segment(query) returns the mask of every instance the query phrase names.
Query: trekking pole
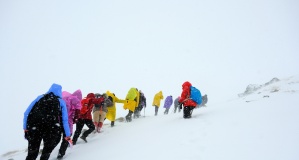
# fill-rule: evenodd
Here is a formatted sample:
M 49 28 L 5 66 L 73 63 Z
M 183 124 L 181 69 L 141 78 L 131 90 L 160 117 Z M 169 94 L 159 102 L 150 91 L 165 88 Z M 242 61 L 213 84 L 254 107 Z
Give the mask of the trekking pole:
M 144 118 L 145 116 L 145 106 L 144 108 Z

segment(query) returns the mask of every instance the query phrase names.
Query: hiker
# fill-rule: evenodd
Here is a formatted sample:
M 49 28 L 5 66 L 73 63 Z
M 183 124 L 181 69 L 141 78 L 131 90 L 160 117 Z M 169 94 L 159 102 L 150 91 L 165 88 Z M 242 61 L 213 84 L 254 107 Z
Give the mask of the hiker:
M 96 98 L 100 98 L 103 99 L 103 102 L 99 104 L 95 104 L 93 108 L 93 122 L 95 126 L 96 130 L 94 131 L 100 133 L 100 131 L 103 125 L 103 123 L 106 117 L 106 114 L 108 110 L 107 108 L 113 106 L 112 99 L 110 96 L 111 99 L 109 99 L 106 93 L 102 94 L 97 93 L 95 94 Z
M 208 98 L 206 94 L 203 96 L 202 97 L 202 104 L 201 102 L 200 106 L 206 107 L 206 103 L 208 102 Z
M 25 137 L 28 141 L 28 152 L 26 160 L 35 160 L 38 156 L 40 145 L 43 140 L 44 145 L 40 159 L 43 160 L 48 160 L 53 149 L 57 146 L 60 141 L 63 132 L 66 140 L 71 141 L 70 136 L 71 136 L 70 129 L 68 123 L 68 117 L 66 104 L 62 98 L 62 89 L 61 85 L 53 83 L 48 91 L 43 95 L 38 96 L 29 106 L 26 110 L 24 114 L 23 124 L 23 128 L 25 132 Z
M 78 120 L 79 115 L 80 113 L 81 107 L 82 93 L 80 89 L 78 89 L 72 94 L 66 91 L 63 91 L 62 93 L 62 97 L 66 104 L 68 113 L 68 122 L 70 130 L 71 135 L 73 131 L 73 124 L 75 124 Z M 58 159 L 62 159 L 65 154 L 66 151 L 69 143 L 68 142 L 68 141 L 63 138 L 65 138 L 65 134 L 63 134 L 62 142 L 61 144 L 57 158 Z
M 163 99 L 164 99 L 162 91 L 159 91 L 159 92 L 155 94 L 152 105 L 153 106 L 155 107 L 155 116 L 157 116 L 160 105 L 160 101 Z
M 179 106 L 179 102 L 178 102 L 180 98 L 180 96 L 178 96 L 174 101 L 174 112 L 175 114 L 178 108 L 178 112 L 182 111 L 181 110 Z
M 136 108 L 139 104 L 139 93 L 137 88 L 130 88 L 130 89 L 127 94 L 126 99 L 126 100 L 123 107 L 126 111 L 127 108 L 129 111 L 127 115 L 126 116 L 126 120 L 127 122 L 131 122 L 132 120 L 132 115 L 134 112 Z
M 89 129 L 84 132 L 80 138 L 86 142 L 87 143 L 86 137 L 95 130 L 95 127 L 92 120 L 92 116 L 91 113 L 93 108 L 95 104 L 100 104 L 105 100 L 102 98 L 96 98 L 94 94 L 95 93 L 89 93 L 85 98 L 81 100 L 81 108 L 78 120 L 76 124 L 76 130 L 73 137 L 73 144 L 76 145 L 78 138 L 79 137 L 84 126 L 85 124 Z
M 182 89 L 181 98 L 179 100 L 179 104 L 180 102 L 179 106 L 181 106 L 178 108 L 182 109 L 182 105 L 184 105 L 183 114 L 183 118 L 191 118 L 193 109 L 196 107 L 197 103 L 191 99 L 190 100 L 191 94 L 190 87 L 193 85 L 189 82 L 187 81 L 182 84 Z
M 111 91 L 107 91 L 106 93 L 109 98 L 109 96 L 112 97 L 112 101 L 113 105 L 112 106 L 107 108 L 108 111 L 106 115 L 106 118 L 111 121 L 111 127 L 113 127 L 115 123 L 116 115 L 116 104 L 114 103 L 124 103 L 125 101 L 126 100 L 119 99 L 119 98 L 114 95 L 116 94 L 109 92 Z
M 171 106 L 173 103 L 173 99 L 171 95 L 169 96 L 167 96 L 164 103 L 164 107 L 165 109 L 164 114 L 167 115 Z
M 136 118 L 138 118 L 142 115 L 141 114 L 142 109 L 146 107 L 146 98 L 144 94 L 140 89 L 139 92 L 140 98 L 138 107 L 136 108 L 134 112 L 134 116 L 132 117 Z

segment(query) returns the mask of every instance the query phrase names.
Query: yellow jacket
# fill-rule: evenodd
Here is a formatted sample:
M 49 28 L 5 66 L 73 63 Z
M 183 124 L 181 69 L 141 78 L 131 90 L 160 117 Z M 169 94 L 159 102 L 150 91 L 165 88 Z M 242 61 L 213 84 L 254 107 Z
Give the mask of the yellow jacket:
M 128 93 L 126 97 L 126 99 L 123 107 L 125 110 L 128 109 L 133 112 L 134 112 L 136 107 L 138 107 L 140 96 L 140 95 L 137 89 L 135 88 L 131 88 Z M 134 95 L 134 97 L 130 96 L 133 95 Z M 135 93 L 132 93 L 133 92 Z M 129 97 L 131 98 L 128 98 Z
M 164 99 L 162 91 L 160 91 L 156 94 L 155 95 L 153 101 L 152 106 L 155 106 L 160 107 L 160 102 L 163 98 Z
M 114 103 L 125 103 L 125 100 L 120 99 L 116 97 L 114 93 L 112 93 L 109 91 L 106 92 L 107 96 L 111 96 L 113 100 L 113 106 L 111 107 L 107 107 L 108 109 L 108 111 L 106 115 L 106 118 L 111 121 L 115 121 L 116 115 L 116 104 Z

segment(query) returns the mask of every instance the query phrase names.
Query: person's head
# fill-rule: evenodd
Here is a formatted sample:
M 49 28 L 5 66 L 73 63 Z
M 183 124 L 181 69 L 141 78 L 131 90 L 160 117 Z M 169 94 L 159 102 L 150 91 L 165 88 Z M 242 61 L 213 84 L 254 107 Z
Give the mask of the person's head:
M 87 98 L 95 98 L 95 94 L 93 93 L 88 93 L 87 96 Z
M 187 87 L 193 86 L 192 85 L 189 81 L 185 81 L 182 85 L 182 88 Z
M 95 94 L 95 98 L 100 98 L 101 96 L 101 94 L 99 93 L 95 93 L 94 96 Z
M 103 98 L 107 98 L 108 97 L 106 93 L 103 93 L 102 96 Z

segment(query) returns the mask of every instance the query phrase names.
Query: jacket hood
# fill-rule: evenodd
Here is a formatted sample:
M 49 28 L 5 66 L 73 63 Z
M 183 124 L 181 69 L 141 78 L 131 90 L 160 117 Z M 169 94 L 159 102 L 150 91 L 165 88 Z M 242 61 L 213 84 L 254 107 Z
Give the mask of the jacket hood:
M 55 95 L 60 97 L 61 99 L 62 97 L 62 86 L 58 84 L 53 83 L 50 88 L 48 92 L 47 93 L 47 94 L 51 92 L 53 92 Z
M 79 89 L 75 91 L 72 95 L 76 97 L 80 100 L 82 100 L 82 93 L 80 89 Z
M 72 96 L 69 92 L 65 91 L 63 91 L 62 94 L 62 98 L 66 98 Z
M 87 98 L 95 98 L 95 97 L 94 93 L 88 93 L 87 96 Z
M 193 85 L 188 81 L 187 81 L 182 84 L 183 89 L 185 87 L 189 87 Z

